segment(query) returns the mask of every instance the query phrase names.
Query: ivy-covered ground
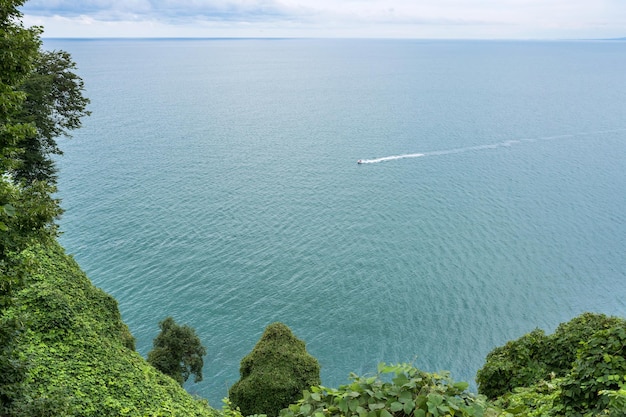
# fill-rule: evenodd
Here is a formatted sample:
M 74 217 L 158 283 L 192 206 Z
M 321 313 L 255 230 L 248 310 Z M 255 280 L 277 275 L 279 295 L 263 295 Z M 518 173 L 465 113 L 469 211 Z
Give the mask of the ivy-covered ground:
M 21 385 L 21 392 L 13 406 L 16 413 L 22 415 L 97 416 L 213 416 L 215 411 L 204 401 L 193 398 L 176 382 L 150 366 L 134 349 L 134 339 L 121 319 L 116 300 L 93 285 L 70 256 L 66 255 L 60 246 L 53 244 L 49 246 L 32 248 L 22 254 L 30 264 L 34 273 L 30 274 L 23 290 L 18 293 L 14 305 L 5 313 L 22 321 L 24 330 L 18 338 L 18 349 L 22 362 L 26 364 L 26 380 Z

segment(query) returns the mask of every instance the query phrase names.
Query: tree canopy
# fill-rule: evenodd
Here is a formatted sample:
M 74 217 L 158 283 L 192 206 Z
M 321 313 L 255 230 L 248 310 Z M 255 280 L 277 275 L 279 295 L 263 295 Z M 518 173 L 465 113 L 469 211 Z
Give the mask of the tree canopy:
M 158 324 L 161 330 L 153 342 L 154 348 L 148 354 L 148 362 L 163 373 L 170 376 L 182 385 L 193 373 L 194 377 L 194 382 L 198 382 L 202 381 L 203 356 L 206 356 L 206 349 L 202 344 L 194 329 L 186 325 L 181 326 L 176 323 L 172 317 L 168 317 Z

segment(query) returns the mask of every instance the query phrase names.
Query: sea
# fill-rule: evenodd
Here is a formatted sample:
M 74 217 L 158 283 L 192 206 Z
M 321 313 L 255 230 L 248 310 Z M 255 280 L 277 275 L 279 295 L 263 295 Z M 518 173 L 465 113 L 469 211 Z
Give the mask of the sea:
M 58 197 L 62 199 L 61 242 L 96 285 L 114 296 L 143 356 L 150 351 L 160 321 L 169 316 L 194 328 L 207 350 L 201 383 L 187 382 L 186 389 L 220 407 L 229 387 L 238 380 L 240 360 L 252 350 L 268 323 L 285 322 L 321 365 L 322 385 L 333 387 L 348 383 L 350 374 L 373 375 L 379 362 L 408 362 L 428 372 L 450 371 L 453 379 L 471 382 L 492 349 L 539 327 L 550 333 L 561 323 L 587 311 L 626 318 L 626 41 L 460 41 L 343 39 L 45 39 L 44 48 L 69 51 L 83 80 L 91 114 L 72 138 L 58 140 L 65 155 L 59 159 Z

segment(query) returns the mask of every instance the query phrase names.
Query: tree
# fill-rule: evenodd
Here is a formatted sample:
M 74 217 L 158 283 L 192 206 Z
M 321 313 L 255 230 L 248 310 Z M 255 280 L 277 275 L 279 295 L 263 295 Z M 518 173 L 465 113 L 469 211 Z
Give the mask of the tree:
M 148 362 L 160 371 L 174 379 L 182 385 L 189 377 L 192 373 L 194 376 L 194 382 L 199 382 L 203 379 L 202 374 L 203 358 L 206 354 L 206 349 L 202 344 L 194 329 L 186 325 L 180 326 L 176 323 L 172 317 L 168 317 L 159 323 L 161 331 L 153 341 L 154 349 L 148 353 Z
M 52 183 L 56 183 L 56 169 L 50 156 L 63 154 L 56 142 L 56 138 L 62 136 L 70 137 L 70 131 L 81 127 L 81 119 L 91 113 L 85 109 L 90 100 L 83 96 L 84 86 L 83 80 L 73 72 L 76 68 L 76 64 L 72 60 L 70 54 L 64 51 L 40 51 L 34 63 L 34 68 L 20 86 L 20 91 L 25 93 L 26 97 L 18 117 L 22 122 L 34 125 L 36 129 L 33 135 L 28 135 L 21 143 L 21 163 L 15 171 L 15 179 L 23 179 L 29 182 L 37 180 Z
M 289 327 L 281 323 L 273 323 L 266 328 L 260 340 L 249 354 L 242 359 L 240 366 L 240 380 L 229 389 L 229 397 L 235 407 L 239 407 L 243 415 L 264 414 L 270 417 L 277 416 L 280 410 L 303 397 L 303 391 L 320 383 L 320 367 L 318 361 L 306 351 L 305 343 L 294 336 Z

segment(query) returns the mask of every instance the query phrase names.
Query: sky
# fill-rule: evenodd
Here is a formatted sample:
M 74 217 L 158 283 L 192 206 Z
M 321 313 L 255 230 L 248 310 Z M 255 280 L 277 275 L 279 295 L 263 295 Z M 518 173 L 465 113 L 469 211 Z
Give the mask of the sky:
M 626 0 L 28 0 L 22 8 L 25 25 L 44 25 L 44 37 L 90 38 L 95 37 L 277 37 L 453 39 L 601 39 L 626 37 Z

